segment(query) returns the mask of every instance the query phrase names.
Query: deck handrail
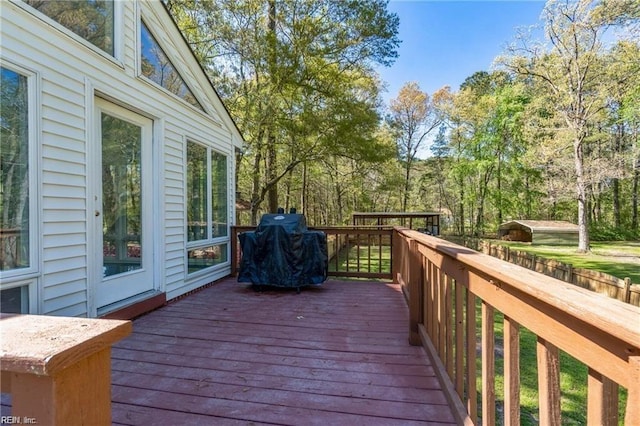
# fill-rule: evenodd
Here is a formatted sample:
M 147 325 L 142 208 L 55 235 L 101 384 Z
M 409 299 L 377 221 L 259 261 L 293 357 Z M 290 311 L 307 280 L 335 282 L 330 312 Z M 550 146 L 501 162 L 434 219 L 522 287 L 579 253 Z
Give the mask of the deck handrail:
M 359 226 L 343 226 L 309 227 L 309 230 L 324 232 L 327 236 L 329 264 L 328 276 L 382 279 L 392 280 L 391 268 L 393 251 L 392 244 L 393 227 L 381 225 Z M 242 255 L 239 245 L 238 237 L 242 232 L 255 231 L 256 226 L 231 226 L 231 275 L 236 276 L 239 268 Z
M 111 425 L 111 347 L 113 343 L 129 335 L 132 331 L 131 321 L 62 317 L 34 315 L 0 314 L 0 348 L 1 384 L 2 392 L 11 394 L 11 416 L 3 416 L 2 423 L 36 424 L 56 426 L 77 424 L 96 425 Z
M 407 298 L 410 312 L 409 339 L 411 344 L 424 346 L 433 361 L 451 404 L 458 412 L 460 424 L 476 424 L 480 415 L 484 424 L 495 424 L 495 345 L 494 315 L 498 311 L 504 315 L 504 425 L 520 425 L 520 354 L 519 337 L 521 326 L 538 336 L 536 345 L 540 424 L 551 425 L 561 424 L 559 351 L 565 352 L 588 367 L 587 422 L 591 425 L 618 425 L 618 385 L 627 389 L 625 424 L 630 425 L 640 423 L 640 308 L 630 305 L 446 241 L 404 228 L 394 228 L 393 278 L 395 282 L 401 284 Z M 481 372 L 476 374 L 477 342 L 480 342 Z M 480 305 L 480 334 L 476 330 L 476 300 Z M 476 377 L 481 377 L 480 401 L 478 406 Z

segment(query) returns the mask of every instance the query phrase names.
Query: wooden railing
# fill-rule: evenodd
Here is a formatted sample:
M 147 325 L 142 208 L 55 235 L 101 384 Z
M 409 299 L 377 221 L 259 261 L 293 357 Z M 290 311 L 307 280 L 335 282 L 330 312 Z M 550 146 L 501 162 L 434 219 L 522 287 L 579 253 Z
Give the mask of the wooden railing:
M 311 230 L 324 232 L 327 236 L 328 255 L 329 259 L 328 276 L 386 279 L 390 280 L 392 276 L 391 272 L 392 256 L 392 227 L 384 226 L 348 226 L 346 227 L 320 227 L 308 228 Z M 236 276 L 242 257 L 241 250 L 239 246 L 238 237 L 239 233 L 256 230 L 254 226 L 233 226 L 231 231 L 232 275 Z
M 627 390 L 625 422 L 628 426 L 640 424 L 640 308 L 632 306 L 434 237 L 406 229 L 395 228 L 393 238 L 393 280 L 401 284 L 408 301 L 410 313 L 409 340 L 411 344 L 424 346 L 432 359 L 450 402 L 458 414 L 460 424 L 497 424 L 496 401 L 502 399 L 502 425 L 517 425 L 521 423 L 521 363 L 523 356 L 519 345 L 525 328 L 535 335 L 536 360 L 534 364 L 538 381 L 538 422 L 542 425 L 561 425 L 560 351 L 564 352 L 586 366 L 587 399 L 585 410 L 588 425 L 618 425 L 618 386 Z M 496 348 L 502 348 L 502 374 L 496 368 Z M 496 393 L 496 381 L 499 377 L 505 390 L 501 396 Z M 502 315 L 503 321 L 496 322 Z
M 2 417 L 2 423 L 52 425 L 111 425 L 111 344 L 131 334 L 133 324 L 129 321 L 26 315 L 0 314 L 0 346 L 1 392 L 11 394 L 11 415 Z

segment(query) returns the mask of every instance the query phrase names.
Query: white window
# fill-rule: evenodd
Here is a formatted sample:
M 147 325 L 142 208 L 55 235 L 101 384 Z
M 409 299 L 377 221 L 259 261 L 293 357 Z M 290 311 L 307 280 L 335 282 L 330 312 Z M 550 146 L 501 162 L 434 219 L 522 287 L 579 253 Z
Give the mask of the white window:
M 3 285 L 3 287 L 0 291 L 0 311 L 3 313 L 13 313 L 22 314 L 35 313 L 35 306 L 31 306 L 30 300 L 35 300 L 35 297 L 31 297 L 30 293 L 36 284 L 32 283 L 26 283 L 16 283 L 9 285 Z
M 34 164 L 35 153 L 34 128 L 35 120 L 32 113 L 34 91 L 32 87 L 35 77 L 31 74 L 3 64 L 0 68 L 1 79 L 0 84 L 1 91 L 0 110 L 0 278 L 22 275 L 35 271 L 36 238 L 35 177 L 36 168 Z
M 141 73 L 146 77 L 200 110 L 204 110 L 168 57 L 153 36 L 144 22 L 141 22 L 141 49 L 140 53 Z
M 189 274 L 203 269 L 228 262 L 228 199 L 227 176 L 227 157 L 215 151 L 210 147 L 195 142 L 187 141 L 187 203 L 186 207 L 187 215 L 187 257 Z
M 16 66 L 3 62 L 0 66 L 0 307 L 2 312 L 17 313 L 35 313 L 37 308 L 35 302 L 36 281 L 32 278 L 37 271 L 37 249 L 38 233 L 37 229 L 36 154 L 35 107 L 36 77 L 33 73 Z
M 114 19 L 114 0 L 108 0 L 36 0 L 23 0 L 29 5 L 105 52 L 111 56 L 115 56 L 114 47 L 115 32 Z

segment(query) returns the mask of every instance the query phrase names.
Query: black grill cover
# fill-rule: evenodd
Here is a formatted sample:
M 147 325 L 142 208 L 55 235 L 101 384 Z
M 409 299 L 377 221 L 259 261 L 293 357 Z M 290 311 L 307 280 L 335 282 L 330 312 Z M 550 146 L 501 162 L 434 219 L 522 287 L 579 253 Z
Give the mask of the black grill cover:
M 266 285 L 282 287 L 293 287 L 297 288 L 309 285 L 319 285 L 327 279 L 328 260 L 326 235 L 320 231 L 311 231 L 307 229 L 304 215 L 298 214 L 264 214 L 256 230 L 242 233 L 239 237 L 242 254 L 238 278 L 238 282 L 249 282 L 255 285 Z

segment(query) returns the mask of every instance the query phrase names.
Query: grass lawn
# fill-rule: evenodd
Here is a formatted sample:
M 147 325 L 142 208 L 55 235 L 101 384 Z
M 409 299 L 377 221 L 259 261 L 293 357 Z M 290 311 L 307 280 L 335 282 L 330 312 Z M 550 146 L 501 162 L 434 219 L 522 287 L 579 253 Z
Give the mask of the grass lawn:
M 364 245 L 356 246 L 354 245 L 349 247 L 349 250 L 343 249 L 338 253 L 338 268 L 336 269 L 335 259 L 329 261 L 329 271 L 355 271 L 377 273 L 390 273 L 391 269 L 391 247 L 386 245 L 379 246 L 377 245 Z
M 491 241 L 511 248 L 569 264 L 576 268 L 591 269 L 612 275 L 622 279 L 629 277 L 632 283 L 640 284 L 640 242 L 591 242 L 591 253 L 580 254 L 574 246 L 549 246 L 515 242 Z M 587 377 L 587 367 L 564 352 L 560 352 L 560 367 L 561 403 L 563 424 L 581 425 L 586 423 Z M 521 403 L 522 413 L 521 424 L 526 425 L 538 424 L 537 372 L 536 367 L 536 335 L 525 329 L 521 329 L 520 343 L 521 347 Z M 622 425 L 626 403 L 626 391 L 620 388 L 619 421 Z M 496 313 L 496 338 L 502 339 L 502 314 Z M 502 377 L 496 379 L 497 395 L 501 395 L 503 391 Z M 502 371 L 503 358 L 496 357 L 497 371 Z
M 561 350 L 560 355 L 560 377 L 562 424 L 567 425 L 583 425 L 587 423 L 586 413 L 587 409 L 587 378 L 588 370 L 586 366 Z M 521 425 L 532 426 L 539 424 L 538 379 L 536 353 L 536 335 L 524 328 L 520 328 L 520 366 L 521 384 L 520 389 Z M 504 359 L 496 353 L 496 399 L 502 401 L 504 393 L 503 376 L 503 370 Z M 496 311 L 494 326 L 497 342 L 502 342 L 503 330 L 503 315 Z M 619 424 L 623 424 L 626 405 L 626 390 L 619 388 Z M 481 360 L 477 358 L 477 371 L 481 372 Z M 481 377 L 477 377 L 477 387 L 481 390 Z M 478 305 L 476 322 L 480 324 L 479 306 Z M 498 416 L 499 423 L 502 417 Z
M 528 243 L 497 241 L 490 242 L 533 254 L 550 259 L 554 259 L 564 263 L 570 264 L 575 268 L 589 269 L 609 274 L 622 279 L 629 277 L 634 284 L 640 284 L 640 241 L 606 242 L 591 242 L 591 252 L 582 254 L 577 252 L 575 246 L 564 246 L 532 245 Z

